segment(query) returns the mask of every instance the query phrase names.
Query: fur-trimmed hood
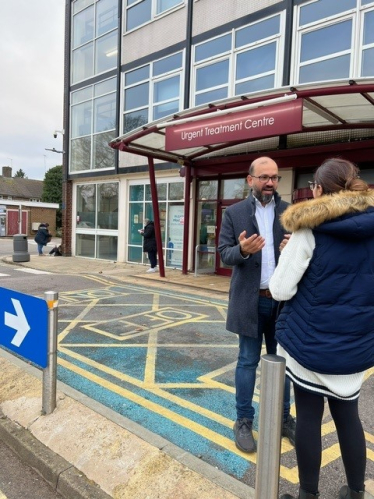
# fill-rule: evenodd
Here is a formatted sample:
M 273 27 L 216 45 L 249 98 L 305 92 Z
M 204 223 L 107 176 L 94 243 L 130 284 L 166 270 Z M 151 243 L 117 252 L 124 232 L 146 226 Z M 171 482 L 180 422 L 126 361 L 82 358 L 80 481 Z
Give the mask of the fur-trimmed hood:
M 284 228 L 290 232 L 305 228 L 314 229 L 322 224 L 344 216 L 358 214 L 364 212 L 370 208 L 373 228 L 374 234 L 374 190 L 370 190 L 364 191 L 343 191 L 330 195 L 324 195 L 320 197 L 295 204 L 288 207 L 281 217 L 281 222 Z

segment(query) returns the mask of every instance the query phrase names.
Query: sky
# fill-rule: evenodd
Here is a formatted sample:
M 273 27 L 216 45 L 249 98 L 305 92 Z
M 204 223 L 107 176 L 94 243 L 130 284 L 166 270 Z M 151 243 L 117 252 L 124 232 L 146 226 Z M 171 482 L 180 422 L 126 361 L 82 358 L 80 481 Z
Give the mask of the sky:
M 46 172 L 51 168 L 62 163 L 62 154 L 46 151 L 46 147 L 62 151 L 62 133 L 57 133 L 57 138 L 53 137 L 55 130 L 63 131 L 63 109 L 64 21 L 65 0 L 0 0 L 0 176 L 2 172 L 2 166 L 12 166 L 12 177 L 21 168 L 29 179 L 43 180 Z

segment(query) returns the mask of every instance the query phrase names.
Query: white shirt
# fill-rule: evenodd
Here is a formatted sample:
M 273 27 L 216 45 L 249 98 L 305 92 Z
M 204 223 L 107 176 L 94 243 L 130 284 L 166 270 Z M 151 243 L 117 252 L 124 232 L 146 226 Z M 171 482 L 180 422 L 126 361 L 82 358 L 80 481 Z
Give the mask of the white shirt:
M 274 272 L 275 268 L 274 242 L 273 235 L 273 228 L 275 213 L 275 203 L 274 198 L 264 206 L 255 197 L 256 208 L 255 215 L 259 229 L 260 234 L 265 240 L 265 245 L 262 251 L 261 278 L 260 285 L 260 289 L 268 289 L 270 279 Z

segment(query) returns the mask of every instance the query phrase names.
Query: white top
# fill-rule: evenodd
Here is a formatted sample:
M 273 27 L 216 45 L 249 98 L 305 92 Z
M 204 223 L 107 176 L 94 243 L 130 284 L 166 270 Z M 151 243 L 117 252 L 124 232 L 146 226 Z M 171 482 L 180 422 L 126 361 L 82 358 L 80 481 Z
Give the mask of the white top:
M 313 233 L 310 229 L 301 229 L 292 234 L 287 244 L 281 253 L 278 265 L 270 281 L 269 288 L 274 299 L 278 301 L 286 301 L 292 298 L 296 294 L 299 282 L 303 276 L 308 266 L 315 247 L 315 239 Z M 283 356 L 286 360 L 286 370 L 287 374 L 300 388 L 317 393 L 321 395 L 342 400 L 351 400 L 356 399 L 359 395 L 364 376 L 364 372 L 357 373 L 349 375 L 332 375 L 316 373 L 307 369 L 302 366 L 278 344 L 277 351 L 278 355 Z
M 273 228 L 275 213 L 275 203 L 274 198 L 264 206 L 255 198 L 256 207 L 255 214 L 260 234 L 265 240 L 265 245 L 262 251 L 261 262 L 262 260 L 261 269 L 261 274 L 260 289 L 268 289 L 270 279 L 275 269 L 274 243 L 273 234 Z

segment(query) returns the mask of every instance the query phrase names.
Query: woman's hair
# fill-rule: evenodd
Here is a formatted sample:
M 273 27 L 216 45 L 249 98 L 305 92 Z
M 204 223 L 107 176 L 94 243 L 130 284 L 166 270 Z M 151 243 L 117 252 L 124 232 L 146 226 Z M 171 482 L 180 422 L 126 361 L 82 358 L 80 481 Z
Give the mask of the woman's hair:
M 322 187 L 324 194 L 329 194 L 341 191 L 341 190 L 360 191 L 364 191 L 369 189 L 368 184 L 359 178 L 359 168 L 350 161 L 339 158 L 331 158 L 324 161 L 316 171 L 314 178 L 318 185 Z

